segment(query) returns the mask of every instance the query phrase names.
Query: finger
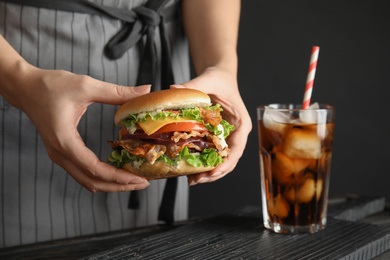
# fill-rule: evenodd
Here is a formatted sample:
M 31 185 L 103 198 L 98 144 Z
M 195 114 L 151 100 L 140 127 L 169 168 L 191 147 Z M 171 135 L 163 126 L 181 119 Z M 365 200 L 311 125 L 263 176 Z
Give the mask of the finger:
M 78 156 L 79 160 L 77 160 L 74 164 L 86 174 L 96 179 L 99 179 L 103 181 L 121 184 L 138 183 L 145 183 L 146 179 L 138 176 L 125 170 L 116 168 L 108 164 L 109 163 L 102 162 L 87 148 L 84 154 Z
M 74 165 L 81 171 L 85 174 L 93 178 L 103 180 L 101 181 L 116 183 L 120 184 L 137 183 L 142 183 L 146 181 L 146 179 L 138 176 L 125 170 L 116 168 L 104 162 L 101 162 L 97 157 L 91 150 L 86 147 L 79 134 L 74 138 L 69 137 L 64 143 L 64 145 L 61 149 L 61 154 L 59 151 L 56 155 L 55 162 L 60 165 L 63 164 L 67 161 L 67 165 Z
M 228 159 L 225 159 L 225 162 L 214 169 L 214 170 L 207 172 L 200 173 L 188 176 L 188 185 L 192 186 L 197 184 L 204 183 L 212 182 L 217 180 L 225 176 L 229 173 L 235 168 L 236 162 L 232 161 L 233 162 L 229 162 Z
M 68 160 L 64 160 L 64 167 L 67 171 L 78 183 L 91 192 L 122 192 L 126 191 L 139 190 L 147 188 L 150 184 L 146 181 L 140 183 L 136 182 L 131 182 L 126 184 L 122 184 L 113 182 L 107 182 L 90 176 L 86 174 Z
M 130 87 L 123 86 L 116 84 L 112 84 L 98 81 L 100 84 L 96 84 L 92 90 L 92 102 L 96 102 L 103 103 L 107 104 L 120 105 L 129 100 L 135 97 L 140 96 L 146 94 L 150 92 L 151 85 L 144 85 L 135 87 L 129 86 Z
M 206 172 L 203 173 L 200 173 L 192 175 L 188 175 L 187 178 L 188 185 L 191 186 L 198 185 L 196 184 L 208 182 L 208 176 Z
M 186 88 L 184 85 L 176 84 L 170 86 L 171 89 Z
M 174 84 L 169 87 L 171 88 L 184 88 L 197 89 L 201 90 L 204 85 L 205 84 L 201 84 L 202 82 L 201 77 L 197 77 L 193 79 L 192 79 L 189 81 L 185 82 L 181 84 Z
M 213 182 L 222 178 L 231 172 L 232 172 L 236 165 L 235 161 L 231 164 L 232 163 L 224 162 L 226 163 L 222 164 L 212 171 L 188 176 L 188 185 L 193 186 L 199 184 Z M 220 168 L 220 166 L 224 166 L 224 168 Z
M 149 182 L 145 179 L 130 173 L 124 170 L 118 169 L 105 163 L 99 162 L 104 166 L 108 166 L 112 172 L 118 172 L 119 176 L 124 176 L 128 175 L 125 181 L 119 180 L 112 174 L 112 178 L 99 178 L 102 177 L 98 175 L 96 176 L 92 175 L 84 171 L 71 161 L 62 157 L 60 166 L 64 168 L 76 181 L 88 190 L 92 192 L 104 191 L 107 192 L 115 192 L 137 190 L 144 189 L 149 186 Z M 109 171 L 105 172 L 110 175 Z
M 236 136 L 232 135 L 229 143 L 229 147 L 231 148 L 230 152 L 229 157 L 224 159 L 224 163 L 221 164 L 216 168 L 209 172 L 201 173 L 193 175 L 188 176 L 188 183 L 190 186 L 202 183 L 212 182 L 217 180 L 225 176 L 229 173 L 233 171 L 242 155 L 245 148 L 246 142 L 242 142 L 242 138 L 235 138 L 241 135 L 239 133 L 235 133 Z

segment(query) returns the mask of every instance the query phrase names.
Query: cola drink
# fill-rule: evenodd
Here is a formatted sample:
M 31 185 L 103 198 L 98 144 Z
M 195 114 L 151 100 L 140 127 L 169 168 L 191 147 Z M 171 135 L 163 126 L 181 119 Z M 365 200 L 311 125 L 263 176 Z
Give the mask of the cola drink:
M 274 104 L 266 106 L 257 107 L 258 117 L 259 150 L 264 226 L 278 233 L 287 233 L 306 232 L 313 233 L 325 228 L 326 224 L 327 205 L 335 120 L 335 110 L 333 106 L 314 104 L 308 109 L 303 110 L 297 105 L 285 104 Z

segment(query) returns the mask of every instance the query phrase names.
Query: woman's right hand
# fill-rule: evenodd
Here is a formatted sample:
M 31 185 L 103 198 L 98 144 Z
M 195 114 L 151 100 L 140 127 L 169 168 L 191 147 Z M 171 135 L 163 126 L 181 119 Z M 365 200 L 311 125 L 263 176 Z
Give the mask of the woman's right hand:
M 25 112 L 37 129 L 46 147 L 49 157 L 75 179 L 79 183 L 91 192 L 103 191 L 108 192 L 126 191 L 143 189 L 149 186 L 149 181 L 125 170 L 116 168 L 99 160 L 95 154 L 85 145 L 77 129 L 78 123 L 90 104 L 97 102 L 107 104 L 120 105 L 130 99 L 150 92 L 150 86 L 126 87 L 100 81 L 84 75 L 77 75 L 63 70 L 45 70 L 34 67 L 22 59 L 19 54 L 0 36 L 0 51 L 8 54 L 0 56 L 0 93 L 9 103 Z M 103 140 L 95 140 L 99 143 Z

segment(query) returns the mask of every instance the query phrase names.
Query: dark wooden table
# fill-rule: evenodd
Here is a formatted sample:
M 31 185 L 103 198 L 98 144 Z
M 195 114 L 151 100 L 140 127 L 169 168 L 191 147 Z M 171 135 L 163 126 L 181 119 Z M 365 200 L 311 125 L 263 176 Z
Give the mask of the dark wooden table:
M 249 206 L 234 212 L 220 215 L 194 219 L 168 226 L 160 225 L 78 238 L 4 249 L 0 249 L 0 259 L 170 259 L 308 259 L 370 259 L 381 260 L 390 259 L 390 210 L 383 197 L 367 197 L 351 195 L 347 195 L 339 198 L 334 198 L 329 202 L 328 219 L 328 225 L 326 229 L 315 234 L 283 235 L 273 233 L 263 228 L 260 208 Z

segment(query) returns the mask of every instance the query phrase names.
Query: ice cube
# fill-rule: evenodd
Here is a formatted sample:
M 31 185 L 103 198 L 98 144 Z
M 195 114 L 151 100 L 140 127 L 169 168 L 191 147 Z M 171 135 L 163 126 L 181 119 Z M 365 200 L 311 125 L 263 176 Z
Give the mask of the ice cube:
M 310 178 L 305 178 L 302 182 L 296 185 L 294 184 L 288 185 L 284 192 L 284 196 L 289 202 L 294 203 L 306 203 L 310 202 L 315 194 L 317 202 L 320 198 L 323 187 L 323 182 L 320 178 L 316 181 L 312 178 L 314 177 L 308 177 Z
M 316 103 L 312 103 L 308 108 L 311 109 L 319 109 L 320 107 L 318 103 L 319 102 L 314 102 Z
M 272 161 L 272 173 L 279 185 L 286 185 L 293 181 L 295 177 L 305 169 L 309 165 L 310 161 L 303 159 L 293 159 L 288 157 L 282 153 L 278 152 L 275 152 Z
M 319 107 L 318 103 L 313 103 L 308 109 L 302 110 L 300 111 L 299 118 L 300 118 L 300 122 L 306 124 L 314 124 L 318 125 L 317 129 L 318 135 L 322 138 L 324 138 L 326 133 L 327 112 L 326 110 L 319 110 L 318 111 Z
M 310 159 L 317 159 L 321 157 L 321 140 L 319 136 L 314 132 L 313 132 L 299 128 L 291 128 L 286 134 L 284 138 L 283 145 L 282 149 L 284 154 L 291 158 Z
M 288 203 L 284 197 L 280 194 L 279 194 L 274 198 L 272 198 L 268 200 L 268 211 L 272 219 L 275 215 L 276 216 L 280 218 L 284 218 L 288 216 L 288 213 L 290 209 L 290 207 Z
M 315 182 L 313 178 L 308 178 L 306 179 L 305 179 L 301 186 L 298 190 L 296 196 L 296 201 L 300 203 L 307 203 L 311 201 L 316 192 L 316 187 Z
M 290 184 L 292 185 L 288 185 L 283 194 L 286 199 L 291 203 L 295 204 L 295 200 L 296 196 L 295 191 L 295 184 Z
M 283 133 L 287 123 L 289 123 L 291 120 L 289 116 L 283 112 L 277 111 L 270 107 L 266 107 L 266 108 L 263 115 L 263 122 L 265 127 L 280 133 Z
M 332 154 L 333 153 L 329 152 L 323 151 L 320 159 L 318 160 L 313 160 L 313 161 L 308 167 L 308 169 L 314 172 L 321 172 L 326 173 L 330 166 Z

